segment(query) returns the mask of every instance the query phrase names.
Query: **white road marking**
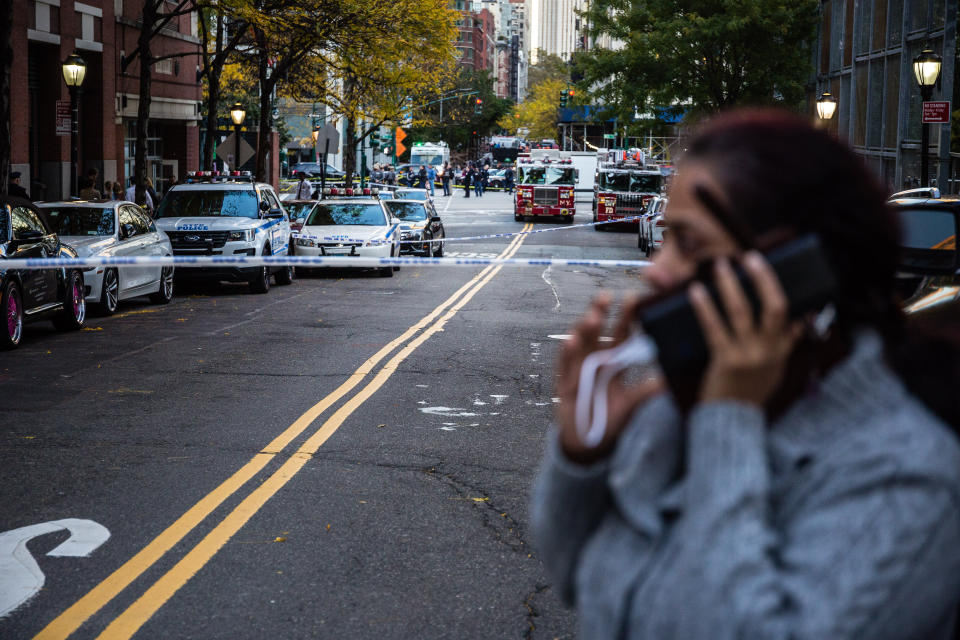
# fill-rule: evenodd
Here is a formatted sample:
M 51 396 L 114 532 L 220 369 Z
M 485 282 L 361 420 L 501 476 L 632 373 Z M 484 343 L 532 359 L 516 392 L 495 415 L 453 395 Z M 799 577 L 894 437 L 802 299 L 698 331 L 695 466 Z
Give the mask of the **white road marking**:
M 491 395 L 489 396 L 495 400 L 495 404 L 498 405 L 502 404 L 505 399 L 509 398 L 509 396 L 507 395 Z
M 418 409 L 422 412 L 431 415 L 437 415 L 451 417 L 474 417 L 478 414 L 464 411 L 462 408 L 455 408 L 440 406 L 435 407 L 427 407 Z
M 549 336 L 547 337 L 555 340 L 569 340 L 572 336 L 569 334 L 554 334 Z M 598 342 L 612 342 L 614 338 L 605 336 L 598 337 Z
M 549 265 L 543 272 L 541 276 L 551 289 L 556 300 L 556 304 L 554 308 L 554 312 L 559 312 L 561 308 L 561 304 L 557 290 L 553 282 L 549 279 L 548 274 L 552 270 L 552 265 Z
M 0 617 L 4 617 L 33 597 L 43 586 L 45 577 L 27 547 L 27 543 L 35 537 L 67 529 L 71 536 L 45 555 L 57 557 L 87 557 L 110 537 L 109 530 L 92 520 L 68 518 L 19 528 L 0 534 Z

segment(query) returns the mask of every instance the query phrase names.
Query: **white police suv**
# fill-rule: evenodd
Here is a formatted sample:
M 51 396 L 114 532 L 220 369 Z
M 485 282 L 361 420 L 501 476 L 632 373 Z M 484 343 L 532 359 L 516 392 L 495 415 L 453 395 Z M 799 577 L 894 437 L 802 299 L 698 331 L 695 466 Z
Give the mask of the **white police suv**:
M 189 173 L 187 182 L 174 186 L 164 197 L 157 208 L 156 226 L 168 234 L 174 255 L 207 256 L 211 255 L 234 256 L 281 256 L 290 254 L 290 221 L 271 185 L 253 181 L 249 172 L 233 172 L 222 175 L 218 172 L 203 172 Z M 176 276 L 250 283 L 252 292 L 265 293 L 269 290 L 271 275 L 275 275 L 277 285 L 292 284 L 294 276 L 294 267 L 239 267 L 224 265 L 213 267 L 177 269 Z

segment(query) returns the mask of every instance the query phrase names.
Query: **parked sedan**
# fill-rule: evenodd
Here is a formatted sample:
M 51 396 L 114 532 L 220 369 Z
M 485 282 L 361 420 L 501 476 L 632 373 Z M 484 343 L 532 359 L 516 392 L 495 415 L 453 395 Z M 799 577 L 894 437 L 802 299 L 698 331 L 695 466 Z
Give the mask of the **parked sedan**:
M 400 220 L 400 253 L 420 253 L 427 257 L 442 257 L 444 248 L 442 239 L 446 237 L 441 219 L 432 203 L 412 200 L 393 200 L 385 203 L 386 208 L 396 219 Z M 440 238 L 440 242 L 431 242 Z
M 154 222 L 144 210 L 132 202 L 102 200 L 94 201 L 50 202 L 38 204 L 62 239 L 76 250 L 81 257 L 144 257 L 173 255 L 171 244 L 166 233 L 157 229 Z M 167 304 L 173 296 L 174 267 L 93 267 L 85 269 L 85 297 L 87 301 L 96 304 L 99 311 L 107 316 L 115 313 L 120 301 L 148 294 L 153 303 Z
M 312 177 L 320 178 L 322 174 L 322 163 L 314 162 L 302 162 L 291 167 L 290 172 L 291 177 L 298 176 L 301 172 L 306 173 Z M 326 179 L 331 180 L 342 180 L 345 176 L 344 172 L 336 169 L 331 164 L 326 164 Z
M 646 210 L 639 221 L 638 236 L 638 246 L 648 257 L 662 245 L 664 233 L 667 227 L 664 217 L 664 211 L 669 198 L 663 197 L 656 197 L 651 200 Z
M 304 256 L 395 257 L 399 252 L 397 228 L 400 223 L 392 218 L 380 200 L 326 200 L 319 202 L 305 222 L 295 241 L 295 255 Z M 392 277 L 394 268 L 387 266 L 379 269 L 380 276 Z
M 24 321 L 44 318 L 51 319 L 58 330 L 76 330 L 82 328 L 86 315 L 86 307 L 83 295 L 84 281 L 80 269 L 9 269 L 4 267 L 5 259 L 42 258 L 77 258 L 77 252 L 63 243 L 41 212 L 32 203 L 19 198 L 0 195 L 0 324 L 0 349 L 7 350 L 16 348 L 21 343 Z

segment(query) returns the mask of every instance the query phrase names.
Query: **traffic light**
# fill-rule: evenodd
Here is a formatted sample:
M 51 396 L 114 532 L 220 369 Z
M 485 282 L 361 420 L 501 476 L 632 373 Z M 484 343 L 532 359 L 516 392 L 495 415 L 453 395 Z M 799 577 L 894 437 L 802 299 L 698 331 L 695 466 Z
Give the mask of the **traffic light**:
M 370 138 L 371 148 L 375 150 L 380 148 L 382 142 L 381 135 L 379 130 L 375 130 L 370 134 Z
M 476 98 L 474 108 L 474 115 L 482 115 L 482 110 L 483 100 L 480 98 Z
M 395 132 L 394 142 L 394 146 L 396 150 L 395 155 L 399 157 L 407 150 L 407 147 L 403 144 L 403 140 L 407 137 L 407 133 L 400 127 L 396 127 Z
M 568 88 L 567 93 L 569 100 L 573 100 L 573 99 L 575 95 L 575 90 L 572 88 Z
M 566 107 L 569 99 L 568 93 L 566 90 L 562 90 L 560 94 L 560 106 L 562 107 Z

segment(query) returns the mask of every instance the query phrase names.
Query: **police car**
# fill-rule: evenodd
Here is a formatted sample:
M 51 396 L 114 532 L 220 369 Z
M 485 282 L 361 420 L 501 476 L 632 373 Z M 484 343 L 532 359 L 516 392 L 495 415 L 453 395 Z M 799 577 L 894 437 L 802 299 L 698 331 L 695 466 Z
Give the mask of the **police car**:
M 168 234 L 175 255 L 205 256 L 210 255 L 235 256 L 282 256 L 290 254 L 291 223 L 271 185 L 253 181 L 249 172 L 232 171 L 227 174 L 208 172 L 189 173 L 185 183 L 174 186 L 164 197 L 157 209 L 156 226 Z M 177 270 L 178 276 L 249 283 L 253 292 L 267 293 L 272 275 L 278 285 L 292 284 L 294 277 L 294 267 L 236 267 L 224 265 L 220 266 Z

